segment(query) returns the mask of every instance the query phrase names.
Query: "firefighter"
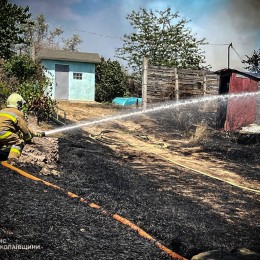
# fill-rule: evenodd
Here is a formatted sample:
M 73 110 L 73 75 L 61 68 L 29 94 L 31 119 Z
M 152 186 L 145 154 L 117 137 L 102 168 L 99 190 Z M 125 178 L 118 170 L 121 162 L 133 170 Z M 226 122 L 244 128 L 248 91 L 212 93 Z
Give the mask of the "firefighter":
M 30 129 L 27 124 L 24 117 L 24 113 L 22 111 L 22 107 L 25 103 L 24 99 L 18 93 L 14 93 L 9 96 L 7 100 L 7 105 L 5 109 L 0 110 L 0 150 L 5 150 L 6 147 L 10 148 L 7 162 L 11 164 L 15 164 L 20 156 L 24 147 L 25 143 L 30 142 L 33 137 L 41 137 L 45 136 L 45 132 L 36 132 Z

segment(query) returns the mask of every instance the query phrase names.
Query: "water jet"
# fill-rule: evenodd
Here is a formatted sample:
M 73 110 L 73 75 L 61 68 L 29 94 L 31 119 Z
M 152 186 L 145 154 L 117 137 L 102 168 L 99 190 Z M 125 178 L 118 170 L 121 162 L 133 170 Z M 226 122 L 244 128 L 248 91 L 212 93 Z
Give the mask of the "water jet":
M 90 120 L 71 125 L 70 126 L 62 127 L 50 130 L 45 132 L 46 136 L 49 136 L 61 132 L 69 131 L 77 128 L 81 128 L 94 125 L 108 122 L 118 120 L 129 118 L 135 116 L 139 116 L 145 114 L 154 113 L 160 111 L 180 108 L 189 105 L 197 104 L 205 102 L 218 101 L 225 101 L 229 99 L 241 98 L 245 98 L 255 96 L 259 94 L 260 92 L 246 92 L 246 93 L 219 95 L 210 96 L 193 99 L 189 99 L 171 102 L 168 102 L 145 109 L 139 110 L 134 111 L 107 117 L 94 120 Z

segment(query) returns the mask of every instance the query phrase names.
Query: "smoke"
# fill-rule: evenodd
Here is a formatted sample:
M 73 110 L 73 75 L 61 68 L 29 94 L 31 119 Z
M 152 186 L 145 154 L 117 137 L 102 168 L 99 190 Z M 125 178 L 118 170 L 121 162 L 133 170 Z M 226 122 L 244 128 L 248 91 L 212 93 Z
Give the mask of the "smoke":
M 259 15 L 260 9 L 260 1 L 258 0 L 230 0 L 228 3 L 228 13 L 230 13 L 231 20 L 236 26 L 237 24 L 237 29 L 239 32 L 239 27 L 245 32 L 247 31 L 256 35 L 256 34 L 260 32 L 260 19 Z
M 259 17 L 260 7 L 260 1 L 256 0 L 231 0 L 227 1 L 219 1 L 218 6 L 211 16 L 205 17 L 204 22 L 205 26 L 203 31 L 204 37 L 206 37 L 207 41 L 211 43 L 223 43 L 228 44 L 232 43 L 234 48 L 230 50 L 230 67 L 235 69 L 244 70 L 244 64 L 240 61 L 246 58 L 246 55 L 252 55 L 254 50 L 259 49 L 260 45 L 259 38 L 260 40 L 260 21 Z M 228 45 L 215 45 L 211 46 L 206 46 L 202 48 L 206 53 L 206 59 L 214 69 L 220 69 L 228 67 L 227 66 Z

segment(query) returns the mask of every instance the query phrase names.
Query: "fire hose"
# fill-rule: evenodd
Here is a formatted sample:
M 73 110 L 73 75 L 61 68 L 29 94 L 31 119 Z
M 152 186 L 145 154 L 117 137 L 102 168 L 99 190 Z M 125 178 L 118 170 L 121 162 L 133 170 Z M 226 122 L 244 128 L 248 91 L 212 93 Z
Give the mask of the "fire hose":
M 54 184 L 46 181 L 28 173 L 12 165 L 7 163 L 6 161 L 2 161 L 1 164 L 5 167 L 10 169 L 18 173 L 22 176 L 32 180 L 35 181 L 43 183 L 45 185 L 61 191 L 65 193 L 68 196 L 72 198 L 77 199 L 81 202 L 92 208 L 98 209 L 103 214 L 111 217 L 121 223 L 129 227 L 135 231 L 142 237 L 153 242 L 158 248 L 168 254 L 172 259 L 177 260 L 188 260 L 174 252 L 170 249 L 165 246 L 158 241 L 142 229 L 127 219 L 117 214 L 112 213 L 104 209 L 100 206 L 94 203 L 90 202 L 74 193 L 71 192 L 66 190 L 61 187 Z

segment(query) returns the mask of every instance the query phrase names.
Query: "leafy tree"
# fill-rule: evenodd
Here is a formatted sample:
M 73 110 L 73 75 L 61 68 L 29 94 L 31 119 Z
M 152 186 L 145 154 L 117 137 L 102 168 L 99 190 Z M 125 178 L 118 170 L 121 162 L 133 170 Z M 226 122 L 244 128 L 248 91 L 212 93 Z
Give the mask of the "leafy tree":
M 257 50 L 254 50 L 253 55 L 251 56 L 246 55 L 247 59 L 242 61 L 242 63 L 246 64 L 245 69 L 246 69 L 253 72 L 259 73 L 260 71 L 260 48 L 257 52 Z
M 62 35 L 64 31 L 59 27 L 54 28 L 51 32 L 48 38 L 49 46 L 53 49 L 57 48 L 58 50 L 59 46 L 60 36 Z M 56 41 L 55 43 L 55 38 L 57 38 Z
M 31 53 L 31 49 L 32 45 L 35 49 L 33 50 L 35 55 L 43 48 L 59 49 L 64 49 L 68 50 L 77 51 L 77 47 L 82 41 L 79 35 L 72 35 L 72 37 L 68 39 L 62 39 L 62 46 L 60 46 L 61 41 L 61 37 L 64 32 L 60 27 L 56 27 L 53 29 L 51 31 L 44 15 L 40 13 L 36 18 L 31 20 L 31 23 L 24 26 L 25 28 L 27 41 L 31 43 L 31 46 L 24 46 L 24 51 L 29 54 Z
M 175 67 L 197 69 L 202 68 L 205 58 L 199 47 L 200 44 L 205 44 L 205 39 L 198 40 L 191 34 L 191 30 L 185 26 L 189 23 L 185 18 L 181 18 L 177 13 L 172 13 L 171 8 L 168 8 L 164 11 L 148 11 L 144 8 L 140 8 L 139 12 L 133 11 L 125 17 L 129 20 L 135 31 L 128 35 L 124 35 L 123 41 L 124 41 L 123 47 L 116 50 L 116 56 L 127 61 L 129 66 L 136 72 L 141 70 L 143 56 L 146 56 L 149 60 L 149 64 L 156 66 Z
M 128 95 L 127 82 L 127 77 L 126 73 L 122 70 L 120 63 L 117 61 L 111 61 L 110 59 L 106 60 L 102 57 L 101 59 L 101 63 L 99 63 L 96 67 L 96 74 L 95 78 L 96 82 L 96 101 L 101 102 L 110 102 L 116 97 L 126 96 Z
M 33 54 L 37 54 L 41 48 L 47 47 L 46 41 L 45 41 L 48 36 L 49 25 L 47 23 L 44 15 L 43 14 L 39 14 L 35 19 L 31 20 L 31 25 L 30 23 L 27 29 L 27 33 L 28 41 L 30 41 L 31 45 L 27 51 L 27 53 L 30 53 L 32 51 L 36 52 Z M 35 49 L 31 50 L 32 46 Z
M 33 29 L 33 33 L 32 33 L 34 45 L 40 46 L 43 41 L 47 38 L 49 25 L 47 24 L 45 16 L 43 14 L 39 14 L 34 21 Z
M 63 32 L 64 31 L 60 28 L 56 27 L 51 31 L 49 31 L 49 26 L 44 15 L 43 14 L 39 14 L 35 19 L 31 19 L 31 23 L 24 26 L 26 32 L 25 34 L 25 38 L 26 36 L 28 42 L 30 42 L 30 46 L 24 46 L 23 50 L 28 54 L 31 54 L 32 50 L 36 54 L 43 48 L 59 48 L 58 44 L 58 40 L 56 44 L 55 42 L 55 38 L 60 36 Z M 33 50 L 32 49 L 33 46 Z
M 73 34 L 71 38 L 63 41 L 64 42 L 64 46 L 63 48 L 64 50 L 77 51 L 77 47 L 81 42 L 82 44 L 82 41 L 79 36 L 80 35 Z
M 22 25 L 27 24 L 31 15 L 29 12 L 28 14 L 29 8 L 27 7 L 24 8 L 10 3 L 6 0 L 0 0 L 0 57 L 6 59 L 10 58 L 13 54 L 15 45 L 18 44 L 27 43 L 24 37 L 25 29 Z

